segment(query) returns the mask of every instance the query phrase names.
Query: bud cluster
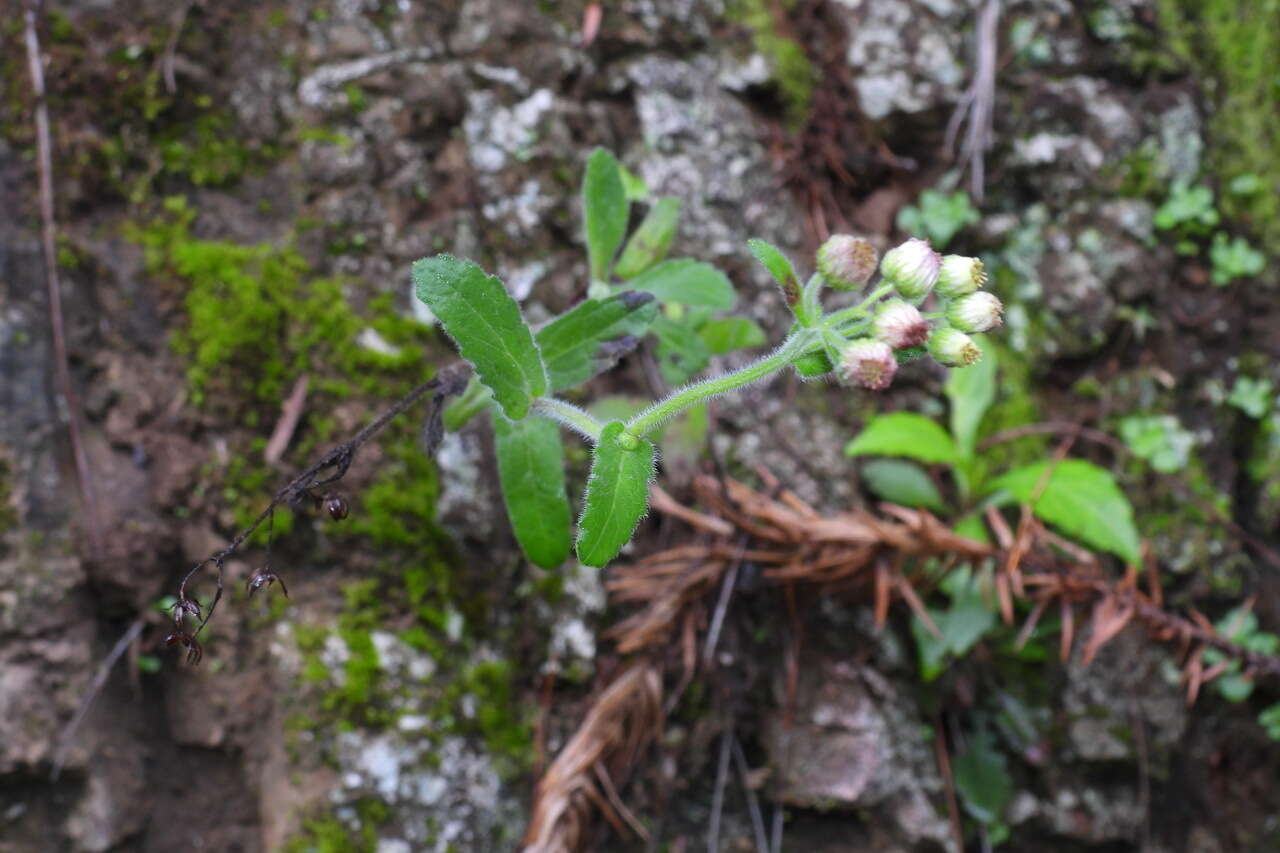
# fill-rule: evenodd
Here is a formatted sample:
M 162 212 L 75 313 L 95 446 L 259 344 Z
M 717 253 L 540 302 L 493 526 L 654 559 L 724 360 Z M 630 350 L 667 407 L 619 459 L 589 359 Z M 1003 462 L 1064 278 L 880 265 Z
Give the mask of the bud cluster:
M 981 356 L 981 350 L 970 335 L 991 330 L 1000 325 L 1003 308 L 998 298 L 982 289 L 988 278 L 979 258 L 938 254 L 926 240 L 912 238 L 885 253 L 878 266 L 885 286 L 871 298 L 891 289 L 897 293 L 870 310 L 869 337 L 855 338 L 840 348 L 837 373 L 846 384 L 877 390 L 888 387 L 896 371 L 901 351 L 928 352 L 935 360 L 951 368 L 974 364 Z M 817 266 L 825 282 L 839 289 L 852 289 L 867 284 L 875 268 L 875 252 L 867 241 L 848 235 L 835 235 L 823 244 L 817 256 Z M 919 307 L 932 292 L 940 301 L 936 324 L 932 326 Z

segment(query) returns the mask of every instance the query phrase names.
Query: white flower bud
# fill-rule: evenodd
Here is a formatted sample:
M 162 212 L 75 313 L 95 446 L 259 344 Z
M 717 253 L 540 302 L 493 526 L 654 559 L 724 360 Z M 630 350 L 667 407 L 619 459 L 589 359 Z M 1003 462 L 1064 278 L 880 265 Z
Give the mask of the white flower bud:
M 867 282 L 876 270 L 877 252 L 867 240 L 846 234 L 835 234 L 824 242 L 817 252 L 817 266 L 827 283 L 835 289 L 848 290 L 859 288 Z
M 842 350 L 839 371 L 841 379 L 848 385 L 863 387 L 872 390 L 882 390 L 890 384 L 897 369 L 897 362 L 889 345 L 881 341 L 869 339 L 858 339 L 850 343 Z
M 939 295 L 947 299 L 963 296 L 981 289 L 987 281 L 984 265 L 979 259 L 957 255 L 948 255 L 941 258 L 940 270 L 935 289 Z
M 923 345 L 928 339 L 930 327 L 917 308 L 900 299 L 891 299 L 882 304 L 876 314 L 872 326 L 875 337 L 886 343 L 894 350 Z
M 978 361 L 982 356 L 981 350 L 970 336 L 954 328 L 944 326 L 934 331 L 929 340 L 928 347 L 930 353 L 939 363 L 951 367 L 968 366 Z
M 971 333 L 985 332 L 1000 325 L 1003 307 L 999 299 L 989 292 L 981 291 L 963 296 L 952 302 L 946 309 L 946 318 L 951 325 L 962 332 Z
M 902 296 L 911 301 L 918 301 L 926 297 L 936 282 L 940 271 L 941 257 L 931 247 L 928 241 L 912 238 L 886 253 L 880 267 L 882 275 L 891 282 Z

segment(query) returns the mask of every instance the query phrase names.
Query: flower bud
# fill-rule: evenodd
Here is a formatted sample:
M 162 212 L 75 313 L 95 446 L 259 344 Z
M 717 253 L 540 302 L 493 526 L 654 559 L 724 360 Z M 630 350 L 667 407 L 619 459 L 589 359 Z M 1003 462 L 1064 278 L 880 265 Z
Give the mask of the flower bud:
M 987 278 L 983 264 L 979 259 L 957 255 L 948 255 L 941 258 L 940 270 L 935 289 L 939 295 L 949 299 L 963 296 L 977 291 L 985 285 Z
M 933 358 L 945 366 L 954 367 L 968 366 L 978 361 L 982 355 L 982 351 L 968 335 L 952 327 L 943 327 L 934 331 L 928 342 L 928 349 Z
M 928 338 L 930 329 L 928 322 L 924 319 L 917 308 L 900 299 L 891 299 L 882 304 L 875 316 L 872 327 L 875 337 L 886 343 L 894 350 L 923 345 Z
M 846 234 L 835 234 L 824 242 L 817 252 L 817 266 L 827 283 L 835 289 L 848 290 L 859 288 L 866 283 L 875 272 L 877 260 L 877 252 L 867 240 Z
M 912 238 L 886 253 L 880 267 L 882 275 L 892 283 L 903 297 L 916 302 L 923 299 L 935 285 L 939 274 L 941 261 L 939 254 L 932 249 L 928 241 Z
M 946 317 L 949 323 L 960 331 L 970 333 L 985 332 L 1002 324 L 1001 316 L 1003 307 L 999 299 L 989 292 L 981 291 L 963 296 L 952 302 L 946 309 Z
M 882 341 L 867 339 L 859 339 L 850 343 L 842 350 L 839 371 L 841 379 L 848 385 L 858 386 L 873 390 L 882 390 L 890 384 L 897 369 L 897 362 L 889 345 Z

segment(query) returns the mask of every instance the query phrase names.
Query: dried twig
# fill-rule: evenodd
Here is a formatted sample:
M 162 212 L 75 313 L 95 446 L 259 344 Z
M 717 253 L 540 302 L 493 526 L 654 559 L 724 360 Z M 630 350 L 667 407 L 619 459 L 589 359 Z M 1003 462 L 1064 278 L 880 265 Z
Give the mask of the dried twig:
M 42 223 L 42 247 L 46 276 L 46 287 L 57 385 L 66 407 L 67 428 L 85 514 L 87 532 L 94 552 L 101 552 L 102 538 L 92 472 L 80 432 L 80 405 L 70 376 L 65 338 L 56 246 L 56 231 L 52 161 L 52 147 L 45 82 L 37 28 L 39 0 L 27 0 L 25 11 L 25 39 L 34 103 L 40 212 Z
M 1000 7 L 1000 0 L 985 0 L 979 10 L 975 31 L 975 58 L 973 79 L 949 121 L 946 133 L 946 148 L 952 153 L 961 125 L 965 126 L 964 140 L 961 146 L 960 157 L 968 167 L 971 195 L 980 202 L 984 196 L 985 174 L 984 154 L 992 145 L 997 56 L 997 42 Z

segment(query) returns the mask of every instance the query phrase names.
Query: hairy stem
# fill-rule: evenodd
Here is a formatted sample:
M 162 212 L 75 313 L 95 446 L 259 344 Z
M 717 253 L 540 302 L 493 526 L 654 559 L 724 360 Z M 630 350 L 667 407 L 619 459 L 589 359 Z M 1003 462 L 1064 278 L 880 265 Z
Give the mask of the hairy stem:
M 834 312 L 827 317 L 825 323 L 829 327 L 834 328 L 848 321 L 866 316 L 871 305 L 894 290 L 894 285 L 890 283 L 883 283 L 869 294 L 864 300 L 857 305 Z
M 574 405 L 556 398 L 537 398 L 533 404 L 534 414 L 543 416 L 556 421 L 579 433 L 593 442 L 598 441 L 603 425 L 586 411 Z
M 812 348 L 821 336 L 811 330 L 803 329 L 788 339 L 770 355 L 736 371 L 707 379 L 684 388 L 647 408 L 626 424 L 626 431 L 638 437 L 643 437 L 667 420 L 686 408 L 712 397 L 756 382 L 785 367 Z

